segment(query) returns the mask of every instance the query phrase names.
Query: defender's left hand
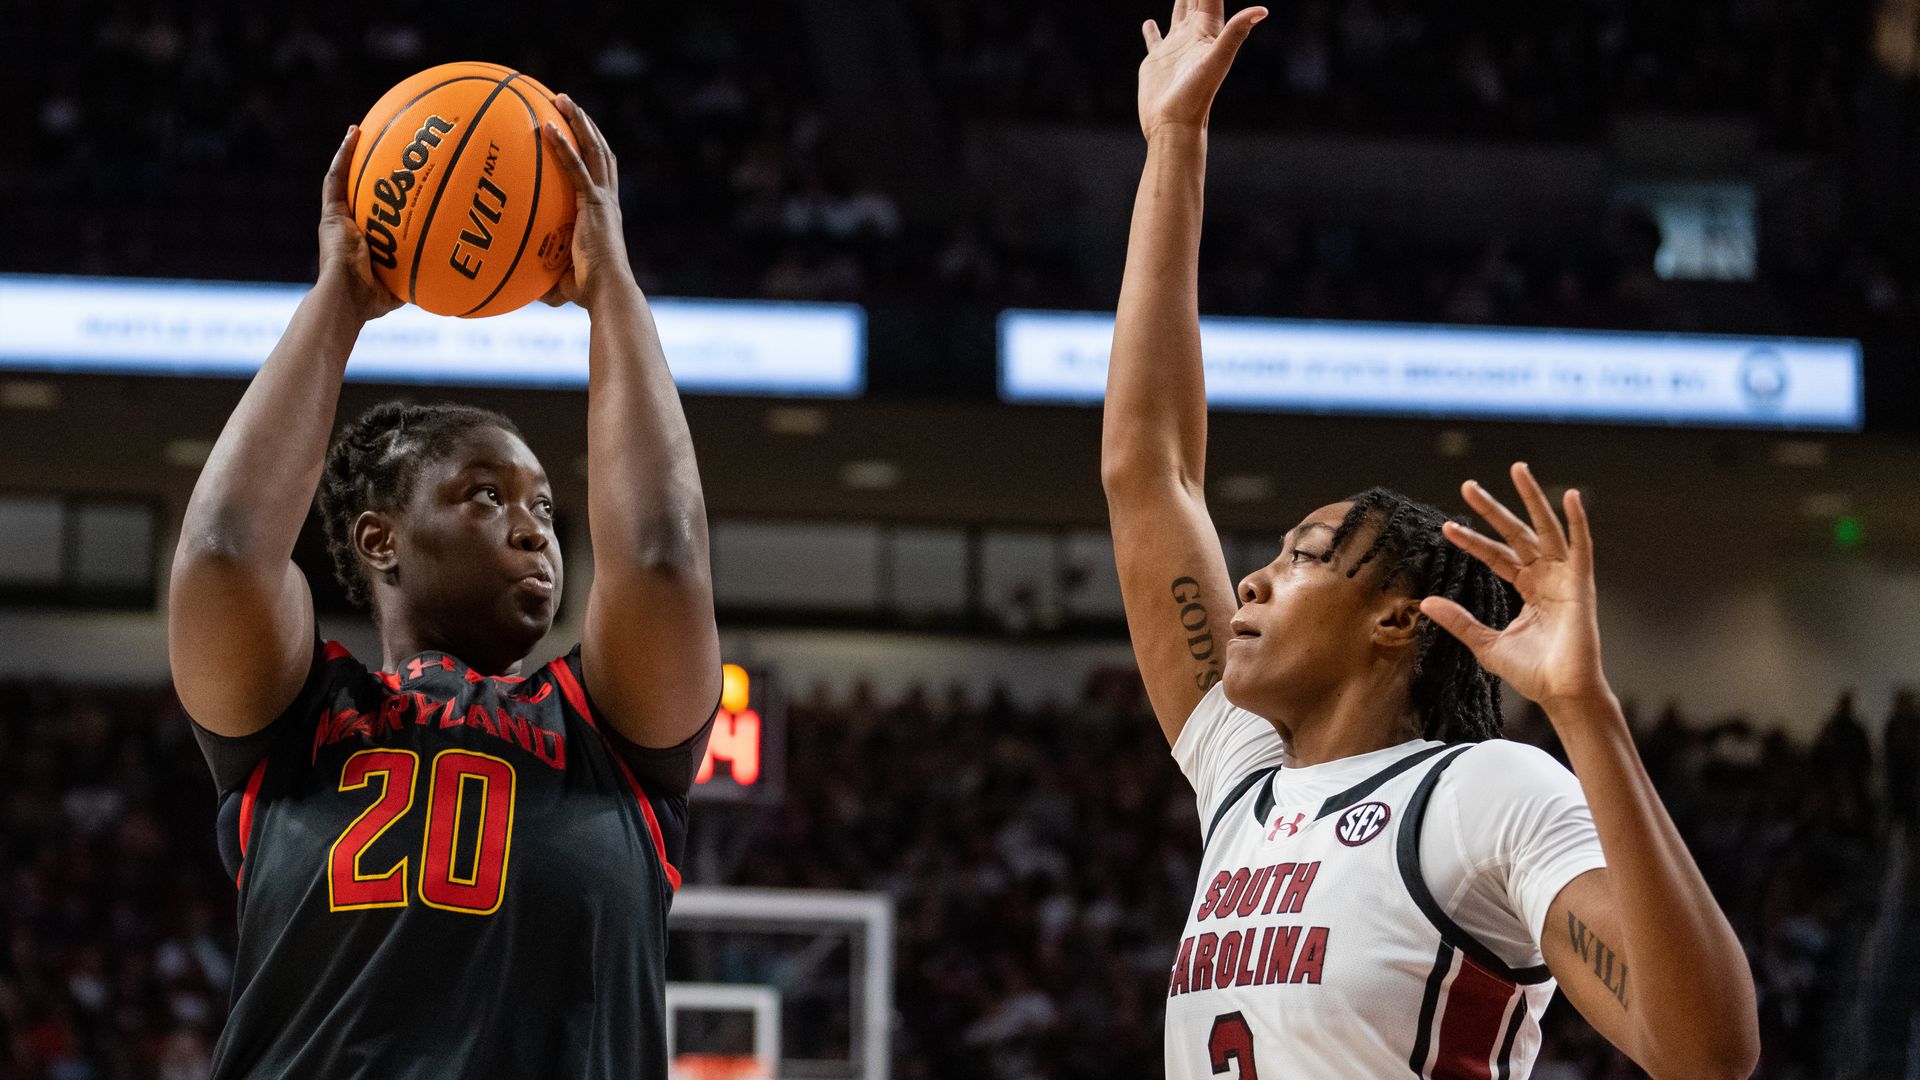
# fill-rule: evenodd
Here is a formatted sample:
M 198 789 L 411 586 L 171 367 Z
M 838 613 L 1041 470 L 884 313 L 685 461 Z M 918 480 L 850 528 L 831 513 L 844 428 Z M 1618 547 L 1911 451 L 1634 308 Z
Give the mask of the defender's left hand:
M 1422 600 L 1421 611 L 1468 646 L 1483 666 L 1553 714 L 1557 705 L 1604 700 L 1611 695 L 1601 662 L 1589 522 L 1579 492 L 1569 489 L 1565 495 L 1566 530 L 1525 463 L 1514 463 L 1510 473 L 1532 520 L 1529 526 L 1474 480 L 1462 485 L 1464 499 L 1499 533 L 1504 543 L 1450 521 L 1443 528 L 1446 537 L 1517 588 L 1524 607 L 1506 628 L 1497 632 L 1483 625 L 1456 602 L 1432 595 Z
M 543 124 L 542 134 L 548 147 L 573 184 L 576 194 L 576 220 L 571 242 L 572 260 L 569 268 L 542 301 L 554 306 L 571 300 L 591 310 L 597 297 L 610 289 L 635 286 L 624 235 L 618 193 L 618 161 L 596 123 L 568 96 L 562 93 L 555 98 L 558 109 L 567 120 L 574 140 L 569 142 L 554 123 Z

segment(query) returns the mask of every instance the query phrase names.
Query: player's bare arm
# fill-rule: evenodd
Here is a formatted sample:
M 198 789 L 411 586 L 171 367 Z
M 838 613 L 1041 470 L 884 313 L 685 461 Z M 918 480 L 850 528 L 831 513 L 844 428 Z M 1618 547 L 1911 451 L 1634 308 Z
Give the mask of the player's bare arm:
M 1429 596 L 1421 610 L 1466 644 L 1488 670 L 1543 707 L 1561 739 L 1589 804 L 1608 868 L 1588 872 L 1564 887 L 1550 908 L 1541 946 L 1548 966 L 1568 997 L 1601 1032 L 1657 1078 L 1748 1077 L 1757 1062 L 1759 1039 L 1754 987 L 1742 948 L 1681 840 L 1645 772 L 1603 668 L 1596 613 L 1592 539 L 1582 496 L 1571 489 L 1564 497 L 1565 526 L 1525 464 L 1515 464 L 1511 475 L 1531 519 L 1525 522 L 1476 482 L 1463 485 L 1465 498 L 1499 535 L 1499 540 L 1449 522 L 1445 535 L 1516 587 L 1525 605 L 1503 631 L 1492 631 L 1451 601 Z
M 581 150 L 577 151 L 551 126 L 546 141 L 574 182 L 578 208 L 571 269 L 548 300 L 573 300 L 590 312 L 588 415 L 589 524 L 595 569 L 582 636 L 583 672 L 589 694 L 623 735 L 642 746 L 667 747 L 683 742 L 705 724 L 720 696 L 721 666 L 710 575 L 707 518 L 691 438 L 646 299 L 634 279 L 625 245 L 618 199 L 618 162 L 602 133 L 585 112 L 563 95 L 558 103 Z
M 1104 414 L 1101 466 L 1130 637 L 1158 721 L 1171 744 L 1197 703 L 1221 677 L 1224 651 L 1236 602 L 1218 537 L 1204 503 L 1206 412 L 1197 301 L 1198 253 L 1202 219 L 1207 123 L 1211 103 L 1241 43 L 1267 10 L 1251 6 L 1224 20 L 1222 0 L 1177 0 L 1165 36 L 1151 20 L 1142 27 L 1149 53 L 1139 70 L 1138 114 L 1149 149 L 1136 199 L 1115 329 Z
M 309 586 L 290 558 L 322 470 L 346 362 L 363 324 L 399 306 L 399 301 L 373 279 L 365 240 L 347 202 L 346 173 L 359 130 L 348 129 L 322 184 L 318 279 L 226 423 L 195 485 L 183 519 L 168 592 L 168 642 L 175 687 L 188 713 L 214 733 L 236 737 L 261 729 L 295 698 L 308 669 L 313 647 L 313 607 Z

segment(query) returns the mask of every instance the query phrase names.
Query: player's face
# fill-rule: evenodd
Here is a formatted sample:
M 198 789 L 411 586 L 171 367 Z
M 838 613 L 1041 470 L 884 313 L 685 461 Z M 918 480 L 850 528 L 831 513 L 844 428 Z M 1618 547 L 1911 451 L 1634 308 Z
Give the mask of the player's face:
M 1364 525 L 1344 542 L 1337 557 L 1327 560 L 1333 534 L 1353 504 L 1342 502 L 1319 507 L 1288 532 L 1274 561 L 1246 577 L 1239 585 L 1240 606 L 1232 622 L 1234 634 L 1226 646 L 1223 680 L 1228 699 L 1236 705 L 1283 724 L 1295 723 L 1376 660 L 1375 633 L 1384 614 L 1405 601 L 1381 592 L 1377 568 L 1371 564 L 1351 578 L 1347 573 L 1372 543 L 1374 527 Z
M 490 425 L 467 433 L 448 453 L 422 467 L 397 535 L 398 579 L 417 620 L 437 638 L 465 646 L 462 658 L 473 664 L 503 666 L 523 657 L 552 626 L 563 583 L 562 555 L 554 531 L 552 490 L 537 458 L 519 437 Z

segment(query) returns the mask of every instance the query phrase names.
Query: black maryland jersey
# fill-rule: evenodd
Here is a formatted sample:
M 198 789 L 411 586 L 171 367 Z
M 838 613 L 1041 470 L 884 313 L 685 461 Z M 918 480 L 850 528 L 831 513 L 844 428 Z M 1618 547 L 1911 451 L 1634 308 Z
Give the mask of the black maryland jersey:
M 687 788 L 705 735 L 667 752 L 636 748 L 598 721 L 583 689 L 579 648 L 522 678 L 484 677 L 444 653 L 422 652 L 391 673 L 371 671 L 335 642 L 317 645 L 312 672 L 293 705 L 264 731 L 241 740 L 197 730 L 222 790 L 221 845 L 238 887 L 238 947 L 230 1016 L 215 1053 L 215 1077 L 506 1077 L 665 1078 L 664 993 L 667 910 L 680 879 L 672 861 L 684 843 Z

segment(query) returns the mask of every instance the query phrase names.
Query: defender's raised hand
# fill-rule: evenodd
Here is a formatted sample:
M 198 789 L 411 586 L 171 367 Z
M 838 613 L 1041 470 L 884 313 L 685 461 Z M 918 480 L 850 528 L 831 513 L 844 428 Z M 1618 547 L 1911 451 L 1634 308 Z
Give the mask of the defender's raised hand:
M 1444 527 L 1445 536 L 1516 587 L 1525 605 L 1508 626 L 1498 631 L 1488 628 L 1451 600 L 1430 596 L 1421 601 L 1421 611 L 1460 640 L 1477 656 L 1483 666 L 1555 716 L 1555 704 L 1600 700 L 1610 694 L 1602 666 L 1596 609 L 1591 536 L 1587 516 L 1579 492 L 1570 489 L 1565 496 L 1566 530 L 1526 464 L 1515 463 L 1510 473 L 1532 520 L 1529 526 L 1474 480 L 1462 485 L 1465 500 L 1499 533 L 1504 543 L 1450 521 Z
M 577 215 L 571 243 L 572 265 L 543 300 L 555 305 L 571 300 L 590 310 L 598 294 L 606 289 L 635 284 L 624 238 L 618 192 L 618 160 L 597 125 L 569 96 L 560 93 L 555 100 L 560 112 L 568 120 L 573 139 L 570 143 L 551 121 L 542 128 L 543 137 L 575 187 Z
M 1149 52 L 1139 69 L 1138 104 L 1142 132 L 1151 140 L 1155 129 L 1166 123 L 1204 128 L 1213 99 L 1239 49 L 1254 26 L 1268 15 L 1266 7 L 1252 6 L 1237 12 L 1230 21 L 1224 20 L 1224 0 L 1176 0 L 1165 36 L 1151 19 L 1141 27 Z

